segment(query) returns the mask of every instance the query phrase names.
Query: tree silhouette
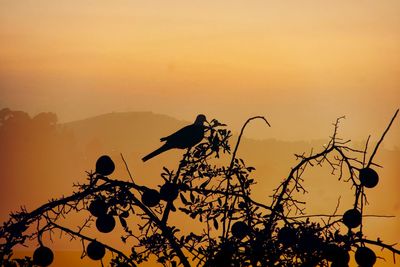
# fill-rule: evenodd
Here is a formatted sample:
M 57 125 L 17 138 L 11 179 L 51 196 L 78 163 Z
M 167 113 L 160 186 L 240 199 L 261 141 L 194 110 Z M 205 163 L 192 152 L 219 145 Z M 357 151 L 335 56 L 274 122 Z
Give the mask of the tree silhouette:
M 31 118 L 26 112 L 20 111 L 15 111 L 5 108 L 0 111 L 0 167 L 2 176 L 6 177 L 11 180 L 19 177 L 44 175 L 50 176 L 66 166 L 62 166 L 67 159 L 73 159 L 76 154 L 73 135 L 62 127 L 57 124 L 57 116 L 53 113 L 41 113 Z M 23 161 L 23 167 L 17 168 L 15 166 Z M 64 153 L 58 153 L 61 149 Z M 25 185 L 28 185 L 28 180 Z
M 95 171 L 87 172 L 87 181 L 75 185 L 76 191 L 68 196 L 52 200 L 32 211 L 23 210 L 11 214 L 9 219 L 0 229 L 0 262 L 6 266 L 47 266 L 54 260 L 50 242 L 43 235 L 52 236 L 59 231 L 73 239 L 81 240 L 83 255 L 95 260 L 101 260 L 107 252 L 112 252 L 110 266 L 137 266 L 153 257 L 163 266 L 311 266 L 347 266 L 353 251 L 357 264 L 362 267 L 373 266 L 377 259 L 372 247 L 390 250 L 394 256 L 400 254 L 400 250 L 378 239 L 368 239 L 364 236 L 363 211 L 368 199 L 364 188 L 373 188 L 379 183 L 379 177 L 375 169 L 380 166 L 374 163 L 374 157 L 397 115 L 397 110 L 371 154 L 367 153 L 369 137 L 362 151 L 351 147 L 349 141 L 342 139 L 337 135 L 341 117 L 334 124 L 334 129 L 329 141 L 320 152 L 297 155 L 298 163 L 290 169 L 289 174 L 275 189 L 269 203 L 259 203 L 252 198 L 251 189 L 256 184 L 252 176 L 253 167 L 247 166 L 244 160 L 236 156 L 245 129 L 250 122 L 257 119 L 268 121 L 260 116 L 250 118 L 245 122 L 232 151 L 230 141 L 232 135 L 225 125 L 214 119 L 206 127 L 205 137 L 201 143 L 186 151 L 175 170 L 163 168 L 158 189 L 137 184 L 122 155 L 129 180 L 117 180 L 111 175 L 116 167 L 110 156 L 104 155 L 97 160 Z M 306 203 L 299 200 L 298 194 L 305 194 L 303 174 L 310 167 L 324 164 L 329 166 L 336 177 L 342 182 L 349 183 L 354 193 L 354 203 L 344 214 L 310 215 L 305 213 Z M 101 233 L 111 233 L 118 222 L 123 228 L 122 242 L 131 248 L 128 253 L 94 238 L 91 230 L 95 227 Z M 186 233 L 171 222 L 171 213 L 181 213 L 187 217 L 188 222 L 195 220 L 203 226 L 200 230 Z M 32 258 L 12 259 L 14 246 L 24 244 L 30 240 L 37 240 L 38 244 Z M 76 212 L 89 214 L 77 229 L 62 225 L 63 219 Z M 132 216 L 139 222 L 135 226 L 128 222 Z M 50 119 L 42 115 L 38 120 Z

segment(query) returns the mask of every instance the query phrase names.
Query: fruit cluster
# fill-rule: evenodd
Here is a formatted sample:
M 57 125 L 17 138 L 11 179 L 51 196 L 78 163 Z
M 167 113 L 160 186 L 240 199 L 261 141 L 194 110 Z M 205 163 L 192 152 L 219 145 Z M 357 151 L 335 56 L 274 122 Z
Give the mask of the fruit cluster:
M 112 252 L 110 265 L 119 267 L 136 266 L 155 258 L 161 265 L 190 267 L 190 259 L 198 266 L 219 267 L 281 266 L 286 267 L 348 267 L 352 253 L 359 267 L 371 267 L 376 265 L 377 257 L 374 251 L 365 245 L 387 249 L 395 254 L 400 254 L 394 246 L 375 239 L 368 239 L 363 233 L 363 214 L 366 202 L 366 191 L 377 186 L 380 176 L 369 166 L 374 166 L 373 158 L 381 141 L 367 160 L 367 151 L 353 150 L 344 139 L 337 138 L 337 120 L 330 142 L 318 153 L 296 155 L 299 161 L 273 191 L 270 205 L 257 202 L 252 198 L 251 189 L 255 182 L 252 171 L 255 170 L 236 155 L 244 128 L 254 117 L 245 123 L 232 154 L 228 140 L 231 135 L 217 120 L 211 121 L 203 142 L 186 151 L 176 170 L 170 170 L 164 167 L 161 176 L 163 181 L 157 189 L 135 183 L 127 166 L 131 181 L 119 180 L 109 176 L 114 173 L 115 165 L 110 156 L 102 155 L 96 162 L 94 172 L 88 172 L 88 182 L 75 185 L 79 188 L 72 195 L 51 201 L 30 212 L 24 210 L 11 216 L 0 228 L 0 264 L 17 261 L 11 259 L 13 245 L 24 244 L 27 239 L 38 239 L 39 247 L 34 251 L 32 259 L 27 258 L 24 265 L 49 266 L 55 258 L 52 250 L 44 244 L 43 233 L 58 231 L 82 241 L 83 255 L 95 261 L 103 261 L 107 251 Z M 351 176 L 341 181 L 349 182 L 355 190 L 353 206 L 341 215 L 310 215 L 305 212 L 306 204 L 297 194 L 306 194 L 303 174 L 308 167 L 327 163 L 339 177 Z M 131 248 L 129 254 L 91 236 L 94 225 L 98 235 L 110 233 L 116 228 L 118 219 L 123 231 L 122 242 Z M 87 218 L 81 225 L 78 232 L 58 224 L 58 218 L 64 218 L 70 212 L 79 212 L 86 209 Z M 184 224 L 195 222 L 204 227 L 200 230 L 192 226 L 190 234 L 173 223 L 175 214 L 186 217 Z M 135 214 L 135 223 L 130 223 L 126 219 Z M 229 166 L 224 163 L 223 156 L 227 156 Z

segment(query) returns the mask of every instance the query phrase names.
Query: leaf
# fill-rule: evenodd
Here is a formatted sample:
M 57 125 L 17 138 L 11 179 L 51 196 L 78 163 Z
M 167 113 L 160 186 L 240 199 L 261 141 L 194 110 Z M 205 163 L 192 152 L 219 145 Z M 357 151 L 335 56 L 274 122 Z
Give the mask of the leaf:
M 190 214 L 192 212 L 188 209 L 184 208 L 179 208 L 179 210 L 187 214 Z
M 129 217 L 129 212 L 127 211 L 125 211 L 121 213 L 120 216 L 120 217 L 127 218 Z
M 180 198 L 183 204 L 185 205 L 189 205 L 189 203 L 186 199 L 182 193 L 180 193 Z
M 217 231 L 219 227 L 219 226 L 218 222 L 215 217 L 214 219 L 213 217 L 213 221 L 214 227 Z
M 113 215 L 113 216 L 117 215 L 117 211 L 115 210 L 111 210 L 109 213 L 109 215 Z
M 125 219 L 121 216 L 119 216 L 119 219 L 121 224 L 123 228 L 127 228 L 127 223 Z
M 204 189 L 209 183 L 211 181 L 209 179 L 207 180 L 200 185 L 200 188 Z
M 171 205 L 171 211 L 176 212 L 176 208 L 172 202 Z
M 163 167 L 163 170 L 168 174 L 169 174 L 169 170 L 165 167 Z
M 159 263 L 165 263 L 167 260 L 168 259 L 164 256 L 159 257 L 157 260 Z

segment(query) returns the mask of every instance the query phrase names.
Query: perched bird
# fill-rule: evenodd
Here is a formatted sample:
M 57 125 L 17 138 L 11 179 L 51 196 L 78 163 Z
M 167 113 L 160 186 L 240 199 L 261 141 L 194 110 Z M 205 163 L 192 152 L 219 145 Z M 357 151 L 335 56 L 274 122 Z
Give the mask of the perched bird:
M 204 122 L 206 122 L 206 116 L 200 113 L 197 117 L 194 123 L 183 128 L 174 133 L 169 136 L 161 138 L 160 141 L 166 141 L 161 147 L 142 158 L 143 162 L 144 162 L 160 154 L 161 153 L 174 148 L 185 149 L 192 147 L 198 143 L 203 139 L 204 135 L 205 125 L 204 127 Z

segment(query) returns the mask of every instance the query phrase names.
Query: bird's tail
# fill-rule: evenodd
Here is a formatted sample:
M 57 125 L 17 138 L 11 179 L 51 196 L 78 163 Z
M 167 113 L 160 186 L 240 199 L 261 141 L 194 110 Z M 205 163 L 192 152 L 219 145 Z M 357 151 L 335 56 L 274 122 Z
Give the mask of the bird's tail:
M 170 147 L 166 144 L 164 144 L 164 145 L 152 152 L 146 156 L 142 158 L 142 161 L 145 162 L 150 159 L 170 149 Z

